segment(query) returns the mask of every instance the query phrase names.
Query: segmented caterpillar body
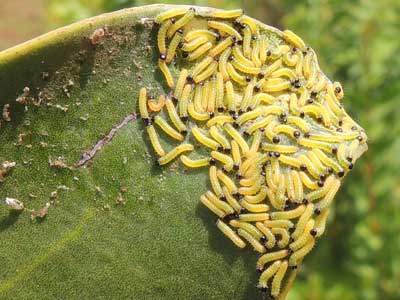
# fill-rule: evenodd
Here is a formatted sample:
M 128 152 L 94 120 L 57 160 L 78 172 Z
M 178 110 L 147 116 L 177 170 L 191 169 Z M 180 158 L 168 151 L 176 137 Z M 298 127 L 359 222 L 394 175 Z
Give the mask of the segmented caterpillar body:
M 298 36 L 289 30 L 281 32 L 244 15 L 242 10 L 225 11 L 186 7 L 164 12 L 154 19 L 159 25 L 156 44 L 159 50 L 158 66 L 170 91 L 160 97 L 158 103 L 148 99 L 146 87 L 140 90 L 138 106 L 154 151 L 160 157 L 157 162 L 163 166 L 178 158 L 188 168 L 208 168 L 211 190 L 204 193 L 200 198 L 201 203 L 217 216 L 216 226 L 240 249 L 248 244 L 263 256 L 258 259 L 257 268 L 261 273 L 258 286 L 263 291 L 268 291 L 272 297 L 279 297 L 287 278 L 314 246 L 316 239 L 324 232 L 329 209 L 343 177 L 352 169 L 355 161 L 366 148 L 367 135 L 346 113 L 341 103 L 344 95 L 342 85 L 330 82 L 319 68 L 315 52 Z M 158 129 L 181 145 L 171 147 L 158 136 Z

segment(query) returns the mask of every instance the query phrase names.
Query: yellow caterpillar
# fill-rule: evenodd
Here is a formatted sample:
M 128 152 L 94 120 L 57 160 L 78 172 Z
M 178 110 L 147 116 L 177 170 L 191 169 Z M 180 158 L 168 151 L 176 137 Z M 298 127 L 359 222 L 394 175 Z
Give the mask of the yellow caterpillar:
M 204 192 L 200 199 L 201 203 L 217 216 L 216 227 L 239 248 L 249 246 L 262 255 L 258 260 L 257 269 L 261 274 L 258 286 L 272 298 L 284 299 L 287 292 L 285 282 L 315 245 L 316 239 L 323 233 L 330 206 L 343 178 L 354 166 L 355 158 L 367 150 L 365 133 L 345 112 L 342 105 L 344 93 L 341 84 L 330 82 L 319 68 L 315 52 L 298 36 L 288 29 L 282 32 L 244 15 L 242 10 L 225 11 L 196 8 L 182 8 L 162 13 L 153 20 L 159 31 L 155 43 L 159 49 L 157 65 L 168 89 L 157 103 L 147 97 L 147 87 L 140 90 L 138 105 L 140 115 L 145 124 L 151 144 L 161 166 L 180 160 L 185 168 L 208 168 L 211 190 L 201 186 Z M 160 138 L 170 138 L 171 144 Z

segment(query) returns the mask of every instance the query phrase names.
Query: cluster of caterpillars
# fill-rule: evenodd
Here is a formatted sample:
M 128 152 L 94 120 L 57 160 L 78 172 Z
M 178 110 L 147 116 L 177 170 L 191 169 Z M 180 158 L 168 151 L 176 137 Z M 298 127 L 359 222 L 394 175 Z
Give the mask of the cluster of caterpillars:
M 224 11 L 216 10 L 200 16 L 195 9 L 186 7 L 162 13 L 154 19 L 159 26 L 157 39 L 159 54 L 158 65 L 171 92 L 160 96 L 158 101 L 148 95 L 146 87 L 140 90 L 139 110 L 160 165 L 165 165 L 179 157 L 182 163 L 189 168 L 208 167 L 211 187 L 199 200 L 218 217 L 215 225 L 238 247 L 243 248 L 248 244 L 261 254 L 256 267 L 260 274 L 258 287 L 272 298 L 279 297 L 290 270 L 295 269 L 312 249 L 316 240 L 324 231 L 330 205 L 346 173 L 353 168 L 354 161 L 366 150 L 366 136 L 363 130 L 350 118 L 341 105 L 343 91 L 340 84 L 330 82 L 319 68 L 315 53 L 296 35 L 288 30 L 282 32 L 243 15 L 242 10 Z M 161 131 L 179 144 L 167 152 L 159 137 Z M 183 66 L 174 77 L 172 68 L 177 60 Z

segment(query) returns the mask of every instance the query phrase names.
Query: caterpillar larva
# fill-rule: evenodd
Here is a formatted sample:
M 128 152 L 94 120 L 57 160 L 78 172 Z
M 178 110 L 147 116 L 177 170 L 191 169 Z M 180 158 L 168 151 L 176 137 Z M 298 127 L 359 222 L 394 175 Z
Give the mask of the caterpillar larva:
M 194 148 L 193 145 L 189 144 L 182 144 L 176 147 L 166 154 L 158 159 L 159 164 L 162 165 L 167 164 L 173 160 L 181 154 L 181 153 L 186 152 L 193 151 Z
M 198 128 L 196 127 L 192 129 L 193 136 L 197 139 L 196 140 L 205 146 L 213 150 L 218 150 L 221 146 L 219 143 L 208 137 Z
M 246 85 L 246 80 L 245 76 L 242 75 L 238 73 L 231 63 L 227 62 L 225 67 L 229 78 L 232 78 L 233 81 L 241 85 Z
M 199 36 L 199 37 L 190 41 L 191 42 L 184 43 L 181 49 L 184 51 L 189 52 L 191 52 L 198 48 L 200 46 L 209 41 L 209 39 L 205 36 Z
M 169 45 L 165 62 L 168 64 L 173 60 L 176 54 L 176 50 L 178 47 L 182 39 L 182 34 L 179 33 L 175 34 Z
M 257 262 L 257 269 L 262 270 L 267 263 L 277 260 L 285 258 L 287 255 L 288 257 L 289 252 L 286 248 L 285 250 L 282 250 L 274 252 L 270 252 L 260 257 Z
M 195 12 L 194 8 L 189 8 L 186 12 L 179 20 L 174 22 L 168 29 L 167 33 L 167 37 L 170 38 L 174 35 L 177 30 L 184 26 L 195 16 Z
M 208 42 L 200 46 L 188 55 L 187 58 L 190 62 L 191 61 L 195 60 L 201 57 L 205 54 L 211 49 L 213 45 L 211 42 Z
M 269 210 L 269 206 L 266 204 L 253 204 L 249 202 L 248 203 L 245 199 L 241 199 L 239 203 L 243 208 L 248 210 L 249 212 L 258 213 L 262 212 L 266 212 Z
M 219 71 L 222 75 L 224 80 L 226 81 L 229 80 L 230 76 L 226 68 L 229 56 L 230 56 L 231 50 L 232 49 L 228 48 L 220 55 L 219 62 Z
M 270 266 L 265 270 L 264 270 L 259 279 L 259 283 L 258 287 L 261 289 L 266 289 L 268 286 L 268 282 L 280 268 L 281 262 L 280 260 L 277 260 Z
M 280 293 L 282 281 L 286 273 L 288 267 L 288 263 L 286 260 L 281 263 L 281 264 L 273 279 L 271 287 L 271 295 L 274 297 L 278 297 L 279 293 Z
M 237 230 L 239 235 L 240 236 L 246 240 L 253 246 L 254 250 L 260 253 L 265 253 L 266 251 L 265 247 L 256 239 L 250 234 L 246 231 L 240 228 Z
M 246 243 L 237 235 L 235 231 L 232 230 L 229 226 L 219 219 L 218 219 L 216 223 L 217 226 L 223 233 L 225 235 L 237 246 L 240 248 L 244 248 L 246 245 Z
M 226 23 L 221 22 L 217 21 L 208 21 L 208 27 L 214 29 L 215 29 L 230 36 L 234 36 L 237 40 L 241 40 L 242 38 L 238 31 L 237 31 L 231 26 L 230 26 Z
M 201 203 L 205 206 L 216 215 L 220 218 L 223 218 L 225 215 L 224 211 L 223 211 L 217 207 L 204 195 L 203 194 L 200 198 Z
M 246 74 L 256 75 L 260 73 L 260 68 L 256 67 L 251 67 L 243 64 L 237 60 L 233 59 L 235 60 L 232 60 L 232 64 L 237 70 Z
M 191 159 L 185 155 L 181 155 L 180 157 L 183 164 L 188 167 L 191 168 L 197 168 L 209 166 L 210 162 L 209 164 L 210 159 L 207 157 L 208 158 L 197 159 L 195 160 Z
M 230 60 L 234 60 L 235 59 L 239 61 L 242 64 L 249 67 L 255 67 L 255 65 L 253 61 L 245 57 L 243 53 L 238 45 L 236 45 L 232 47 L 232 53 L 233 57 L 230 58 Z
M 200 121 L 205 121 L 210 119 L 210 115 L 206 112 L 198 112 L 198 110 L 196 110 L 193 103 L 189 103 L 188 106 L 188 112 L 191 117 L 195 120 Z
M 217 167 L 215 166 L 211 166 L 209 170 L 209 174 L 211 185 L 213 190 L 218 196 L 222 196 L 223 192 L 217 176 Z
M 223 188 L 223 192 L 226 199 L 226 200 L 231 207 L 237 212 L 243 211 L 241 210 L 243 209 L 242 207 L 237 200 L 229 191 L 225 185 Z
M 229 11 L 198 8 L 181 7 L 160 13 L 155 18 L 158 32 L 155 38 L 159 67 L 163 73 L 167 88 L 156 103 L 147 93 L 154 87 L 142 87 L 139 92 L 138 107 L 152 146 L 159 157 L 159 164 L 164 165 L 178 159 L 188 168 L 208 168 L 210 190 L 199 184 L 204 193 L 200 198 L 201 203 L 218 217 L 215 226 L 240 249 L 249 244 L 262 255 L 257 262 L 257 268 L 261 273 L 258 285 L 262 291 L 269 291 L 271 298 L 278 297 L 293 274 L 290 267 L 295 268 L 314 247 L 316 237 L 321 236 L 325 229 L 329 209 L 345 175 L 354 167 L 354 163 L 366 149 L 367 136 L 360 126 L 351 119 L 343 108 L 343 87 L 337 82 L 331 82 L 320 69 L 315 52 L 298 36 L 290 30 L 281 31 L 273 29 L 243 14 L 242 9 Z M 168 148 L 168 142 L 160 141 L 158 132 L 181 145 Z
M 158 112 L 164 107 L 165 103 L 165 97 L 164 95 L 160 95 L 157 103 L 152 99 L 151 99 L 147 102 L 148 108 L 149 106 L 150 111 L 154 112 Z
M 184 40 L 187 42 L 193 41 L 192 40 L 202 36 L 206 36 L 210 42 L 219 38 L 219 36 L 217 33 L 209 31 L 209 30 L 200 29 L 198 30 L 193 30 L 185 33 Z
M 161 23 L 169 19 L 182 15 L 183 15 L 189 10 L 186 8 L 178 8 L 180 9 L 168 10 L 164 12 L 155 17 L 155 22 L 160 24 Z
M 242 16 L 243 14 L 243 10 L 241 9 L 237 9 L 228 11 L 222 10 L 217 10 L 211 13 L 211 17 L 215 18 L 230 19 Z
M 234 210 L 233 209 L 229 204 L 224 201 L 220 200 L 215 194 L 210 191 L 207 191 L 206 193 L 206 197 L 217 207 L 223 211 L 224 211 L 226 215 L 230 215 L 234 214 Z M 220 196 L 223 194 L 219 195 Z
M 183 123 L 178 114 L 172 101 L 168 97 L 165 103 L 166 103 L 168 114 L 171 120 L 175 126 L 181 133 L 185 133 L 187 129 L 186 125 Z
M 265 246 L 269 249 L 273 248 L 275 246 L 276 240 L 275 236 L 274 235 L 269 228 L 265 226 L 265 224 L 261 222 L 257 222 L 256 225 L 256 226 L 264 235 L 266 239 Z M 267 222 L 266 220 L 265 222 Z
M 245 222 L 251 222 L 264 221 L 269 219 L 269 215 L 266 213 L 250 213 L 246 214 L 240 214 L 239 216 L 239 220 Z
M 288 245 L 290 240 L 290 236 L 287 230 L 283 228 L 274 227 L 276 228 L 271 228 L 272 233 L 277 236 L 279 237 L 278 243 L 277 244 L 279 248 L 284 248 Z
M 227 188 L 231 195 L 232 194 L 236 194 L 238 191 L 238 189 L 236 185 L 233 180 L 222 171 L 223 170 L 218 170 L 217 173 L 217 175 L 219 179 Z M 229 160 L 225 162 L 224 169 L 228 171 L 231 171 L 226 169 L 228 164 L 231 166 L 233 166 L 233 162 L 231 158 L 229 156 Z
M 210 49 L 209 55 L 214 58 L 222 52 L 224 51 L 233 44 L 234 40 L 235 39 L 231 36 L 230 36 L 224 40 L 217 45 L 211 51 Z
M 151 125 L 146 127 L 147 133 L 149 137 L 154 150 L 160 156 L 164 156 L 165 154 L 165 152 L 163 148 L 160 143 L 158 136 L 155 129 L 153 125 Z
M 236 220 L 231 220 L 229 223 L 231 226 L 245 230 L 247 232 L 257 240 L 260 240 L 263 236 L 261 232 L 253 225 L 247 222 L 244 222 Z

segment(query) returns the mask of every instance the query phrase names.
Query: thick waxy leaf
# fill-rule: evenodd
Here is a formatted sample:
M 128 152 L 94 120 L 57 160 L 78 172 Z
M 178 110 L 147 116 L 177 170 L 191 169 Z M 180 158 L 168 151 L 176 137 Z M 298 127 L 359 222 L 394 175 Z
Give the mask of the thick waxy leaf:
M 211 215 L 199 202 L 200 196 L 210 187 L 208 170 L 188 170 L 175 163 L 160 167 L 156 163 L 155 154 L 138 111 L 137 96 L 144 86 L 151 95 L 171 94 L 166 81 L 158 66 L 165 58 L 156 46 L 159 27 L 153 19 L 165 11 L 189 9 L 181 6 L 154 5 L 107 14 L 72 25 L 0 53 L 0 104 L 4 107 L 0 141 L 0 161 L 4 163 L 1 175 L 0 197 L 7 203 L 0 208 L 1 252 L 0 299 L 52 299 L 56 298 L 109 299 L 253 299 L 258 297 L 254 286 L 258 280 L 255 271 L 257 257 L 250 246 L 241 251 L 218 231 Z M 326 224 L 324 212 L 339 187 L 341 179 L 366 148 L 364 132 L 342 110 L 342 105 L 325 103 L 325 86 L 336 87 L 335 93 L 342 94 L 341 86 L 334 85 L 318 72 L 313 50 L 308 48 L 290 32 L 283 33 L 273 28 L 244 19 L 231 25 L 243 28 L 228 34 L 227 40 L 236 35 L 229 47 L 243 45 L 245 56 L 252 57 L 256 67 L 250 70 L 239 62 L 231 62 L 237 71 L 268 79 L 253 90 L 270 93 L 261 109 L 273 103 L 285 111 L 290 105 L 290 113 L 309 124 L 309 131 L 293 131 L 291 137 L 295 142 L 276 136 L 261 147 L 269 156 L 269 164 L 281 164 L 282 178 L 291 178 L 291 168 L 311 172 L 321 190 L 326 180 L 326 191 L 310 188 L 304 199 L 288 187 L 278 188 L 275 205 L 271 199 L 272 211 L 305 209 L 296 225 L 308 228 L 304 234 L 297 229 L 283 231 L 292 233 L 290 243 L 267 246 L 269 240 L 262 236 L 258 251 L 262 253 L 287 248 L 281 262 L 294 268 L 301 264 L 302 258 L 314 244 L 313 236 L 320 236 Z M 297 68 L 295 78 L 291 60 L 286 67 L 269 82 L 270 70 L 256 50 L 245 49 L 246 43 L 253 48 L 265 36 L 265 42 L 280 50 L 263 53 L 274 60 L 286 50 L 309 58 L 310 69 Z M 185 32 L 198 29 L 226 30 L 221 25 L 205 22 L 206 18 L 226 18 L 225 14 L 208 8 L 196 8 L 196 18 L 185 26 Z M 285 284 L 275 295 L 283 299 L 297 271 L 291 270 L 287 277 L 278 260 L 275 265 L 257 264 L 265 277 L 276 267 L 270 278 L 281 275 Z M 304 111 L 296 111 L 285 95 L 294 97 L 303 85 L 311 90 L 317 86 L 318 92 L 313 90 Z M 185 61 L 186 55 L 191 61 L 193 50 L 187 40 L 172 67 L 172 74 L 176 80 L 182 68 L 195 66 Z M 333 156 L 336 164 L 336 151 L 340 165 L 316 175 L 310 170 L 315 161 Z M 314 147 L 326 151 L 327 146 L 333 153 L 309 156 L 307 168 L 290 160 L 290 154 L 308 155 Z M 317 115 L 321 107 L 330 105 L 339 111 L 340 120 L 327 121 L 329 114 Z M 273 112 L 279 116 L 282 133 L 288 135 L 287 114 Z M 343 138 L 342 130 L 360 132 L 358 137 Z M 258 287 L 271 293 L 268 282 L 261 279 Z M 197 77 L 187 79 L 189 83 L 197 84 L 213 74 L 209 73 L 201 80 Z M 236 214 L 219 217 L 232 226 L 231 218 L 239 218 Z M 163 145 L 172 149 L 174 143 L 162 136 Z M 166 32 L 168 43 L 174 41 L 175 31 Z M 270 213 L 267 218 L 279 219 L 283 212 Z M 245 93 L 234 83 L 231 88 L 234 93 Z M 188 129 L 189 137 L 195 133 L 192 122 Z M 182 22 L 181 13 L 170 24 Z M 218 62 L 220 52 L 214 50 L 213 58 Z M 211 39 L 210 46 L 221 38 L 223 34 Z M 284 235 L 272 228 L 273 233 L 283 239 Z M 267 178 L 265 186 L 275 193 Z M 237 16 L 231 11 L 228 24 Z M 316 225 L 308 221 L 314 213 Z M 342 149 L 351 155 L 340 157 Z M 288 155 L 286 161 L 281 157 L 279 151 Z M 254 222 L 254 215 L 242 216 Z M 291 46 L 276 46 L 287 41 Z M 322 200 L 313 206 L 308 201 Z M 238 44 L 243 30 L 244 42 Z M 317 218 L 322 211 L 323 221 Z M 257 83 L 246 77 L 246 82 Z M 333 95 L 331 101 L 340 101 Z M 145 123 L 152 122 L 144 116 Z M 259 37 L 258 25 L 262 33 Z M 311 105 L 315 101 L 322 104 Z M 257 249 L 257 241 L 252 245 Z

